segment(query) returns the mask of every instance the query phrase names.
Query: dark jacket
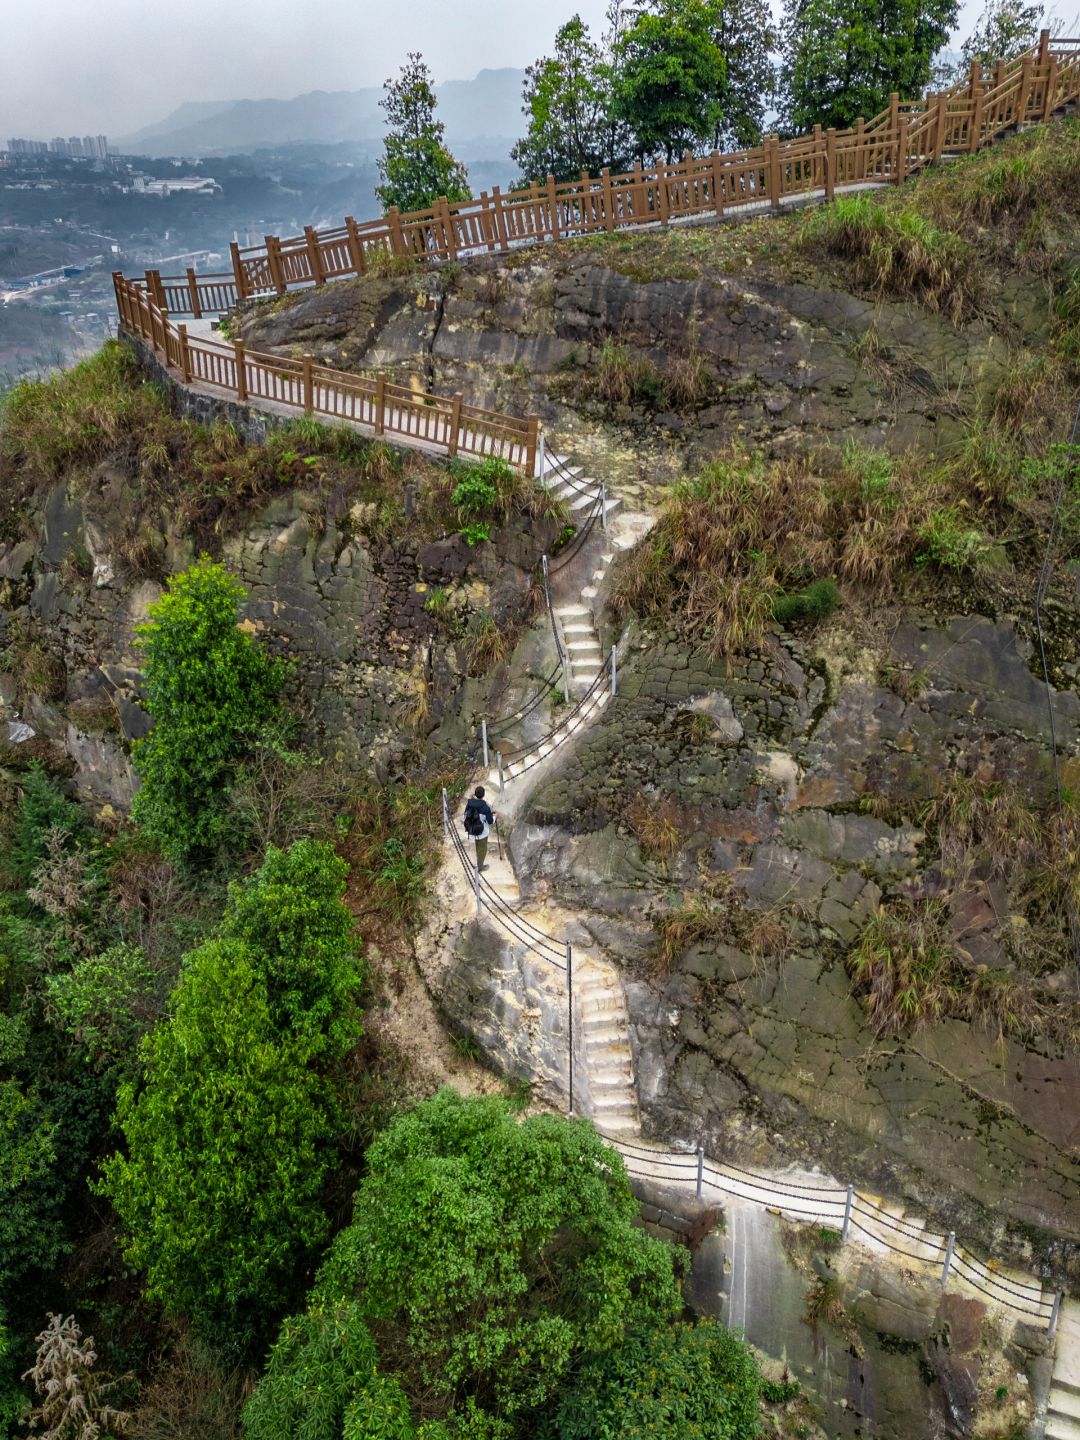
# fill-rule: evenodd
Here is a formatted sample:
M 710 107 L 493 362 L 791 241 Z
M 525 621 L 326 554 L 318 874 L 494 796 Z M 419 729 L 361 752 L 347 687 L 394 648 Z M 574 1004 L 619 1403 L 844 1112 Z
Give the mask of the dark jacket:
M 490 827 L 494 822 L 494 817 L 490 807 L 486 801 L 473 796 L 467 800 L 465 808 L 466 817 L 471 813 L 478 813 Z

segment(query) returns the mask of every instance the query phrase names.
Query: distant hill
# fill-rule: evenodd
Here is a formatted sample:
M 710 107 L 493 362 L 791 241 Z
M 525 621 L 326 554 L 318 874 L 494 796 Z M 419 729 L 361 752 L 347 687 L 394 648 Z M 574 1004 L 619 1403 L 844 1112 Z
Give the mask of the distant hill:
M 244 153 L 258 149 L 299 142 L 329 144 L 346 141 L 379 149 L 384 131 L 383 114 L 379 107 L 382 87 L 368 87 L 355 91 L 314 91 L 286 100 L 275 99 L 185 103 L 163 119 L 115 142 L 122 153 L 154 156 L 181 155 L 194 157 Z M 437 87 L 440 119 L 445 123 L 448 143 L 463 158 L 502 158 L 522 129 L 521 94 L 524 72 L 519 69 L 482 70 L 473 80 L 447 82 Z

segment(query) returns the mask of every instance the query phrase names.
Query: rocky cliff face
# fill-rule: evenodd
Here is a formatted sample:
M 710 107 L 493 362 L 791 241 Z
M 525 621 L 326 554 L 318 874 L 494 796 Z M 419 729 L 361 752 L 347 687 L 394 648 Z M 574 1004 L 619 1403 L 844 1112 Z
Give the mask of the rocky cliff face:
M 554 776 L 534 793 L 513 841 L 516 867 L 530 893 L 573 910 L 627 979 L 642 1113 L 656 1135 L 705 1142 L 710 1154 L 757 1161 L 780 1153 L 922 1201 L 965 1233 L 997 1239 L 1006 1224 L 1044 1249 L 1057 1237 L 1080 1240 L 1080 1067 L 1075 1049 L 1045 1032 L 1021 1041 L 998 1035 L 992 1023 L 945 1017 L 912 1034 L 877 1037 L 845 966 L 851 947 L 880 905 L 945 898 L 948 937 L 973 963 L 999 975 L 1031 974 L 1045 995 L 1066 994 L 1072 981 L 1061 915 L 1040 920 L 1025 900 L 1024 856 L 957 855 L 927 826 L 926 804 L 959 776 L 1046 798 L 1050 713 L 1046 691 L 1030 671 L 1028 648 L 1010 623 L 965 616 L 942 626 L 909 618 L 875 651 L 834 632 L 810 648 L 782 633 L 768 653 L 724 665 L 674 639 L 642 638 L 611 709 Z M 1051 696 L 1058 741 L 1075 756 L 1080 709 L 1074 690 Z M 666 859 L 649 846 L 656 816 L 673 827 L 675 841 Z M 665 965 L 656 952 L 673 916 L 684 924 Z M 1065 784 L 1077 783 L 1079 761 L 1064 765 Z

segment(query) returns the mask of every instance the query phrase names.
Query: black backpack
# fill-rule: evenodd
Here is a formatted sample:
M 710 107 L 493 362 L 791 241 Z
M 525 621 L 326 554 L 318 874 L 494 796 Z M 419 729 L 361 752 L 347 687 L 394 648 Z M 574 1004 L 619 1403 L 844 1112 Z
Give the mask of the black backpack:
M 466 805 L 463 820 L 464 829 L 466 834 L 473 838 L 477 838 L 482 835 L 484 826 L 482 816 L 474 799 L 470 798 Z

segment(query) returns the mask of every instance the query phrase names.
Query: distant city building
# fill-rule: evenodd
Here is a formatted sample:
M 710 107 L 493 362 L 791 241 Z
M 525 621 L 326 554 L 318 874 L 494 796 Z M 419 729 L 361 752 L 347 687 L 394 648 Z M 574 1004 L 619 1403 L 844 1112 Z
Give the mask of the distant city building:
M 67 158 L 107 159 L 110 154 L 106 135 L 88 136 L 55 137 L 49 142 L 17 138 L 8 139 L 7 150 L 12 154 L 28 155 L 53 153 Z
M 222 186 L 211 177 L 195 177 L 191 176 L 171 178 L 167 180 L 154 180 L 142 175 L 136 175 L 133 179 L 133 189 L 136 193 L 164 197 L 179 192 L 209 194 L 220 193 Z

